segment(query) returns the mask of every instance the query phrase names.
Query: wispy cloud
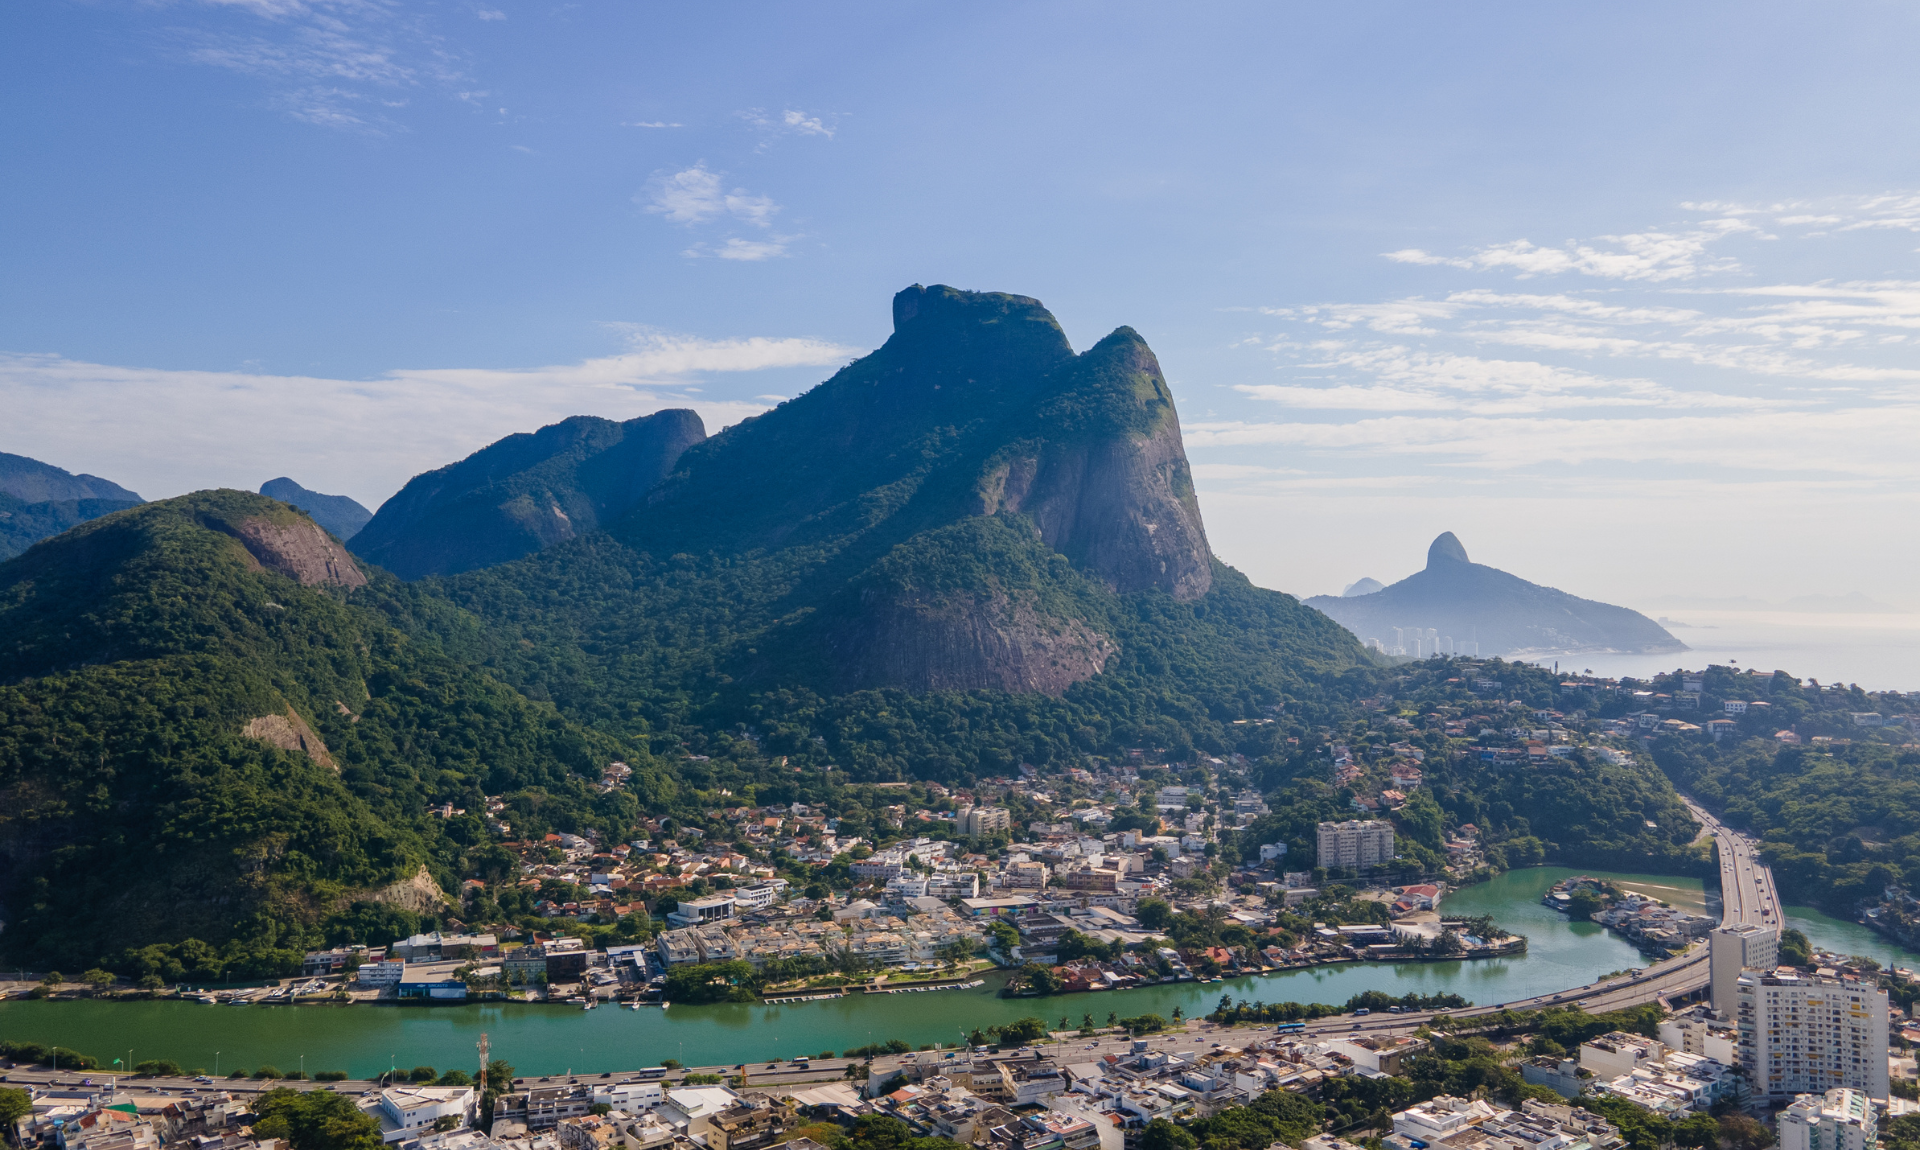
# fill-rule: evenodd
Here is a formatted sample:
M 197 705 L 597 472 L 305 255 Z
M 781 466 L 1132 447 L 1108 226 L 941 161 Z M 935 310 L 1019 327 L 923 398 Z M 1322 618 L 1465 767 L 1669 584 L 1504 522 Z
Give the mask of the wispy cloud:
M 623 122 L 621 126 L 651 129 L 669 129 L 685 127 L 683 123 L 676 122 L 654 121 L 638 121 L 636 122 Z
M 304 122 L 330 128 L 375 134 L 405 129 L 393 112 L 407 104 L 411 90 L 434 88 L 463 100 L 474 93 L 457 91 L 463 79 L 461 58 L 418 12 L 376 0 L 200 0 L 206 15 L 192 26 L 175 27 L 167 36 L 168 51 L 180 60 L 257 77 L 268 87 L 267 103 Z M 482 8 L 480 19 L 504 18 L 504 14 Z
M 693 407 L 712 431 L 770 407 L 765 401 L 714 401 L 701 396 L 698 384 L 714 375 L 782 368 L 838 366 L 861 351 L 817 339 L 757 337 L 709 340 L 633 328 L 623 353 L 573 363 L 520 370 L 452 368 L 396 370 L 365 380 L 239 372 L 156 370 L 89 363 L 52 355 L 0 354 L 0 405 L 10 416 L 0 431 L 0 447 L 116 479 L 152 498 L 210 486 L 254 487 L 273 475 L 290 474 L 314 489 L 344 492 L 373 507 L 414 474 L 460 458 L 492 440 L 581 413 L 623 419 L 670 407 Z M 257 427 L 281 427 L 282 435 L 260 437 Z
M 684 170 L 656 175 L 635 198 L 648 212 L 662 215 L 671 222 L 692 225 L 726 216 L 760 227 L 768 227 L 779 208 L 770 197 L 751 194 L 741 188 L 726 190 L 721 175 L 700 163 Z
M 809 136 L 831 139 L 836 134 L 838 114 L 813 114 L 793 109 L 786 109 L 778 113 L 771 113 L 759 107 L 739 112 L 741 118 L 768 135 L 786 135 Z

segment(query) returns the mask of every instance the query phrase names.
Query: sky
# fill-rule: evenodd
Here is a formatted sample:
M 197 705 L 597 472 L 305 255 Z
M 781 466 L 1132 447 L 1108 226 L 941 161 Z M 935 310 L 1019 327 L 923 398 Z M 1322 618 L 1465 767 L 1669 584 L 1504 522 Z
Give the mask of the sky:
M 890 294 L 917 281 L 1038 296 L 1082 349 L 1123 323 L 1147 337 L 1174 388 L 1214 550 L 1263 585 L 1306 595 L 1413 572 L 1439 531 L 1458 533 L 1473 558 L 1579 594 L 1629 604 L 1852 594 L 1915 611 L 1920 449 L 1920 11 L 1909 5 L 1606 5 L 914 3 L 383 2 L 379 0 L 37 0 L 0 13 L 0 449 L 109 478 L 152 498 L 285 476 L 375 507 L 413 475 L 570 414 L 620 418 L 691 405 L 712 431 L 803 391 L 887 338 Z

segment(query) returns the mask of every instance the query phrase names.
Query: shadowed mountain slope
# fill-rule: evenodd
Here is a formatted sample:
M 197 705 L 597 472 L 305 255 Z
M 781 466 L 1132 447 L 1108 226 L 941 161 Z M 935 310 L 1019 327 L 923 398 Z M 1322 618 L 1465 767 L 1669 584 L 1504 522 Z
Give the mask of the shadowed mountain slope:
M 80 523 L 140 504 L 141 498 L 135 493 L 94 475 L 77 475 L 23 456 L 0 453 L 0 561 L 16 556 L 40 540 L 54 536 Z
M 675 408 L 620 423 L 591 416 L 573 417 L 535 431 L 507 437 L 454 464 L 415 477 L 383 505 L 352 542 L 355 553 L 407 579 L 462 572 L 507 561 L 593 531 L 619 518 L 673 469 L 683 451 L 705 438 L 704 426 L 695 412 Z
M 1326 613 L 1363 640 L 1380 639 L 1388 650 L 1394 649 L 1394 629 L 1431 629 L 1458 645 L 1477 640 L 1479 653 L 1614 651 L 1655 653 L 1684 651 L 1687 647 L 1650 619 L 1629 609 L 1584 599 L 1528 581 L 1498 569 L 1471 562 L 1462 543 L 1449 531 L 1434 539 L 1424 569 L 1388 587 L 1367 594 L 1311 597 L 1304 602 Z M 1414 653 L 1411 642 L 1404 645 L 1408 654 Z M 1430 643 L 1423 653 L 1434 653 Z
M 539 786 L 547 817 L 589 823 L 602 806 L 628 824 L 638 808 L 634 793 L 600 796 L 589 785 L 612 757 L 634 765 L 644 794 L 662 796 L 645 751 L 575 727 L 550 709 L 404 635 L 357 600 L 373 589 L 340 544 L 305 516 L 263 495 L 213 490 L 149 504 L 84 524 L 0 566 L 0 913 L 6 957 L 31 966 L 111 965 L 198 979 L 283 971 L 301 950 L 337 936 L 354 903 L 424 872 L 427 885 L 453 890 L 467 867 L 466 846 L 486 841 L 478 819 L 440 820 L 426 812 L 436 802 L 482 809 L 482 794 Z M 125 948 L 158 946 L 146 959 L 127 959 Z

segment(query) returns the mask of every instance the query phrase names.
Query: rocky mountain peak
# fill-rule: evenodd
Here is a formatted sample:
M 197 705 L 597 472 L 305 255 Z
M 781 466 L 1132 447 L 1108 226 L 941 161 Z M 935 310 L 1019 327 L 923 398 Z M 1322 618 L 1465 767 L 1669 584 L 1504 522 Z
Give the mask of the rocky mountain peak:
M 1428 552 L 1427 565 L 1431 568 L 1443 563 L 1470 563 L 1469 557 L 1463 545 L 1453 532 L 1448 531 L 1441 534 L 1431 544 Z

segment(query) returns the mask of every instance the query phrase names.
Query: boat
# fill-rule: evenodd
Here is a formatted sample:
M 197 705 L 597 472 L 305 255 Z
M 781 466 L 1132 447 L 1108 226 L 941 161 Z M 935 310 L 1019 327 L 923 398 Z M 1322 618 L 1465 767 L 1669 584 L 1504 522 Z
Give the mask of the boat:
M 637 1011 L 641 1008 L 641 1003 L 636 1000 L 629 1003 L 629 1009 Z
M 564 999 L 565 1003 L 569 1005 L 580 1005 L 586 1003 L 586 998 L 576 995 Z
M 670 1003 L 663 1001 L 660 1005 L 663 1010 L 667 1009 L 669 1007 Z
M 595 1006 L 595 1001 L 589 1000 L 582 1005 L 582 1010 L 592 1010 Z

